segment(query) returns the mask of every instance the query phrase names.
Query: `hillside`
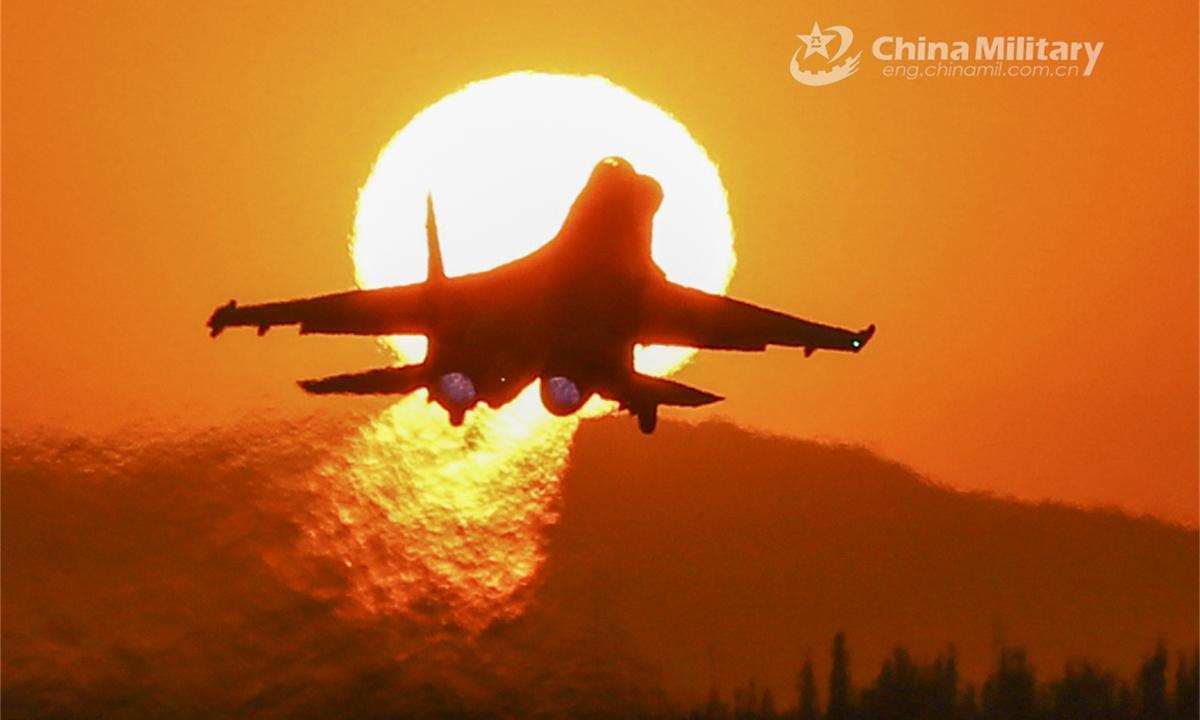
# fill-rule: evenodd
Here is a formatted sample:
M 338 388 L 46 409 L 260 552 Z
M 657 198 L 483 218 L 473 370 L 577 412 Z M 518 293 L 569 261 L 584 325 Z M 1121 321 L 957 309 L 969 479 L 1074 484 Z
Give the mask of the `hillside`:
M 1159 638 L 1183 650 L 1197 643 L 1200 576 L 1197 533 L 1149 519 L 1048 504 L 1031 505 L 984 495 L 966 495 L 927 483 L 911 471 L 860 449 L 754 435 L 726 424 L 665 425 L 652 437 L 640 437 L 628 422 L 605 420 L 585 424 L 577 437 L 564 483 L 564 514 L 554 536 L 557 567 L 603 578 L 613 620 L 629 632 L 646 658 L 663 669 L 663 681 L 673 695 L 704 696 L 712 680 L 708 646 L 714 646 L 718 684 L 726 688 L 754 679 L 790 699 L 797 670 L 810 650 L 818 677 L 826 676 L 831 638 L 840 629 L 847 633 L 853 677 L 860 685 L 874 679 L 886 654 L 897 644 L 928 660 L 951 644 L 957 646 L 960 673 L 978 684 L 994 664 L 1000 645 L 1023 646 L 1042 677 L 1059 676 L 1067 659 L 1087 657 L 1128 677 Z
M 809 652 L 823 684 L 832 635 L 846 631 L 855 684 L 867 685 L 894 644 L 905 645 L 920 661 L 956 644 L 963 677 L 978 684 L 1003 645 L 1024 646 L 1042 679 L 1059 676 L 1066 658 L 1087 657 L 1127 677 L 1160 638 L 1174 651 L 1193 648 L 1197 637 L 1197 533 L 1144 518 L 960 494 L 927 484 L 911 472 L 862 450 L 757 436 L 726 424 L 664 424 L 648 438 L 623 418 L 584 422 L 572 450 L 539 570 L 517 596 L 527 610 L 475 633 L 453 624 L 443 595 L 420 596 L 402 612 L 365 613 L 350 600 L 356 582 L 404 583 L 386 572 L 413 552 L 330 465 L 354 429 L 348 421 L 254 422 L 182 438 L 3 437 L 2 693 L 5 716 L 205 717 L 509 717 L 622 716 L 686 707 L 706 697 L 714 677 L 725 699 L 751 680 L 774 689 L 782 707 L 794 705 L 794 675 Z

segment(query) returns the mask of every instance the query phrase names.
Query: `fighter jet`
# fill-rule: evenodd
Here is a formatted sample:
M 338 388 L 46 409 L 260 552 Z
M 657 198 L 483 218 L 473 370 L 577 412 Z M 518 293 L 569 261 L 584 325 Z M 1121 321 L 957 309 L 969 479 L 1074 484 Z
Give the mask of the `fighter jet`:
M 255 327 L 260 336 L 275 325 L 298 325 L 301 334 L 424 335 L 430 340 L 424 362 L 298 382 L 308 393 L 407 394 L 422 388 L 448 412 L 451 425 L 462 425 L 466 412 L 481 402 L 495 409 L 508 403 L 537 379 L 544 408 L 558 417 L 574 413 L 594 394 L 613 401 L 637 418 L 642 433 L 654 432 L 659 405 L 702 406 L 724 398 L 680 383 L 635 372 L 633 358 L 635 345 L 668 345 L 761 352 L 769 345 L 801 347 L 806 357 L 818 349 L 858 352 L 874 334 L 874 324 L 858 332 L 815 323 L 671 282 L 651 258 L 652 220 L 664 197 L 658 181 L 637 173 L 627 160 L 611 157 L 598 163 L 555 238 L 532 254 L 485 272 L 448 278 L 444 272 L 432 200 L 427 203 L 428 276 L 425 282 L 381 289 L 359 290 L 283 302 L 241 306 L 232 301 L 216 310 L 207 323 L 214 338 L 229 326 Z

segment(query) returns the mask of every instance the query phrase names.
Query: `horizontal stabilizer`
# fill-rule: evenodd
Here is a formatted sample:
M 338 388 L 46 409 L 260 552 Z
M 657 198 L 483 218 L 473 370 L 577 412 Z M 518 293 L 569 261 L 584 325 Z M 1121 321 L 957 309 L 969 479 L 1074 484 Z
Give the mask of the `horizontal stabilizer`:
M 422 364 L 378 369 L 359 373 L 338 375 L 316 380 L 305 380 L 298 383 L 305 391 L 314 394 L 407 394 L 419 388 L 428 386 L 426 367 Z
M 229 303 L 216 309 L 209 319 L 206 324 L 210 329 L 210 336 L 215 338 L 229 325 L 234 322 L 233 316 L 237 313 L 237 305 L 235 300 L 230 300 Z
M 673 381 L 635 373 L 632 378 L 627 404 L 631 406 L 653 405 L 700 406 L 723 400 L 725 398 Z

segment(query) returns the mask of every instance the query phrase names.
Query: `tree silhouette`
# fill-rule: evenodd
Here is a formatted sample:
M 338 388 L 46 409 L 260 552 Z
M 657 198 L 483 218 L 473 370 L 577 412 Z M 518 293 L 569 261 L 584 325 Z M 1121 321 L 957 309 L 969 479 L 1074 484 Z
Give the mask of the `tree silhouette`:
M 773 692 L 769 686 L 763 690 L 758 717 L 762 720 L 777 720 L 778 714 L 775 704 Z
M 708 720 L 727 720 L 729 713 L 728 707 L 721 701 L 715 682 L 711 689 L 708 703 L 705 709 L 704 717 Z
M 759 710 L 757 689 L 755 680 L 751 678 L 748 689 L 744 690 L 740 688 L 735 689 L 734 704 L 734 716 L 735 720 L 758 720 Z
M 1118 690 L 1120 683 L 1112 673 L 1103 672 L 1088 661 L 1067 663 L 1062 680 L 1051 685 L 1050 692 L 1053 708 L 1051 717 L 1055 720 L 1116 720 L 1124 716 L 1118 705 Z
M 1133 694 L 1128 684 L 1122 682 L 1117 694 L 1117 705 L 1118 717 L 1125 718 L 1130 718 L 1134 717 L 1134 705 Z
M 956 713 L 958 678 L 953 647 L 924 668 L 913 661 L 906 649 L 897 646 L 885 662 L 875 683 L 862 693 L 861 712 L 863 717 L 872 720 L 888 720 L 901 717 L 906 720 L 928 720 L 953 719 Z
M 934 717 L 952 718 L 956 713 L 958 698 L 958 677 L 956 651 L 952 644 L 943 655 L 939 655 L 929 670 L 930 709 Z
M 1190 720 L 1194 718 L 1200 717 L 1200 647 L 1192 652 L 1190 662 L 1185 653 L 1180 653 L 1176 676 L 1176 682 L 1174 702 L 1177 718 Z
M 851 684 L 848 668 L 849 659 L 845 644 L 845 633 L 840 631 L 835 635 L 832 653 L 832 665 L 829 681 L 829 688 L 830 698 L 826 716 L 827 720 L 847 720 L 852 717 Z
M 964 720 L 977 720 L 981 716 L 976 688 L 972 683 L 967 683 L 964 689 L 958 711 L 958 716 Z
M 904 648 L 898 646 L 884 663 L 879 676 L 874 684 L 862 693 L 862 713 L 864 717 L 873 720 L 888 720 L 892 718 L 919 718 L 922 714 L 923 706 L 922 690 L 918 668 Z
M 799 695 L 798 720 L 818 720 L 818 701 L 813 672 L 811 658 L 806 658 L 804 665 L 799 675 L 797 683 Z
M 1161 641 L 1156 647 L 1154 654 L 1144 661 L 1137 678 L 1136 691 L 1136 706 L 1139 718 L 1146 720 L 1164 720 L 1168 717 L 1167 712 L 1166 670 L 1168 659 L 1167 649 Z
M 706 708 L 692 710 L 688 720 L 1050 720 L 1191 720 L 1200 716 L 1200 645 L 1190 653 L 1180 653 L 1175 673 L 1174 695 L 1167 693 L 1167 649 L 1161 642 L 1143 662 L 1132 684 L 1086 659 L 1066 663 L 1062 677 L 1039 687 L 1023 649 L 1002 649 L 998 664 L 980 690 L 966 682 L 960 695 L 956 652 L 953 645 L 930 662 L 921 664 L 904 647 L 895 647 L 883 663 L 877 680 L 856 694 L 848 672 L 849 657 L 843 632 L 834 637 L 830 678 L 830 704 L 822 717 L 811 657 L 806 658 L 796 682 L 800 704 L 781 711 L 770 688 L 759 688 L 752 678 L 747 687 L 735 688 L 732 708 L 720 702 L 715 682 Z
M 1001 653 L 999 667 L 985 682 L 982 694 L 982 715 L 989 720 L 1027 720 L 1040 717 L 1038 711 L 1035 676 L 1032 668 L 1027 664 L 1024 649 L 1003 649 Z

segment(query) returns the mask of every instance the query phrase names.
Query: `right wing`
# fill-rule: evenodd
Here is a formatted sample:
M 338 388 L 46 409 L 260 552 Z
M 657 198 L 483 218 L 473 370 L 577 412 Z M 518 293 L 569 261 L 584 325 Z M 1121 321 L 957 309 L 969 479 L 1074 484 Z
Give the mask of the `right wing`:
M 427 282 L 411 285 L 371 290 L 353 291 L 291 301 L 242 306 L 233 301 L 217 309 L 207 322 L 213 338 L 230 326 L 256 327 L 261 336 L 272 326 L 299 324 L 301 333 L 384 335 L 428 334 L 437 317 L 435 291 Z
M 818 348 L 858 352 L 874 334 L 874 325 L 858 332 L 811 322 L 729 298 L 670 283 L 656 287 L 648 293 L 646 314 L 637 343 L 685 346 L 707 349 L 762 350 L 772 344 L 804 348 L 807 356 Z

